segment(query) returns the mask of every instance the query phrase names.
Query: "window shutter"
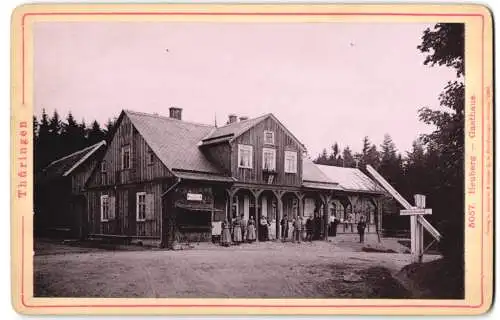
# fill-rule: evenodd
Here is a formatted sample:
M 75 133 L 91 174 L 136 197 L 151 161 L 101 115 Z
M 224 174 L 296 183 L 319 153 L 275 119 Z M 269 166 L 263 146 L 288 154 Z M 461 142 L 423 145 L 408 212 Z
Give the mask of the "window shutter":
M 113 220 L 116 218 L 115 201 L 115 197 L 111 196 L 108 199 L 109 215 L 108 213 L 109 219 L 109 220 Z
M 145 211 L 146 220 L 154 220 L 155 215 L 154 200 L 154 194 L 146 194 L 146 213 Z

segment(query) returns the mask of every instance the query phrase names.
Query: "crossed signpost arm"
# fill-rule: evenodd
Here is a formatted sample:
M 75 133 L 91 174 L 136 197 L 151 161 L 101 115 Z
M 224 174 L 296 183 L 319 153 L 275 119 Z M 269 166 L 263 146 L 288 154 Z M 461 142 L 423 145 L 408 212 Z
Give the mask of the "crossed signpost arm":
M 411 220 L 411 249 L 414 262 L 422 262 L 423 253 L 427 248 L 423 249 L 423 227 L 433 236 L 435 240 L 440 241 L 442 237 L 438 230 L 431 225 L 423 216 L 425 214 L 431 214 L 433 210 L 425 208 L 425 196 L 419 195 L 415 195 L 416 208 L 413 206 L 405 199 L 371 166 L 367 164 L 366 169 L 378 183 L 402 205 L 407 210 L 401 210 L 401 215 L 409 215 Z

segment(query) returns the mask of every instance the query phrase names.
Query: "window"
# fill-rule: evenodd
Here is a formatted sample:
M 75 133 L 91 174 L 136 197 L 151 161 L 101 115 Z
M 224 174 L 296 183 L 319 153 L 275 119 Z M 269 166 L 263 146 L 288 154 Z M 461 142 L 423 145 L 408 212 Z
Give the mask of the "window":
M 285 168 L 285 173 L 297 173 L 297 152 L 291 151 L 285 151 L 285 164 L 284 162 Z
M 248 145 L 238 145 L 238 166 L 241 168 L 253 168 L 253 147 Z
M 275 170 L 276 168 L 276 150 L 271 148 L 263 148 L 263 169 L 266 170 Z
M 151 150 L 149 150 L 148 155 L 148 164 L 154 164 L 155 157 L 153 151 Z
M 101 181 L 102 184 L 107 184 L 107 171 L 106 162 L 104 159 L 101 163 Z
M 121 152 L 122 150 L 122 169 L 130 169 L 130 146 L 126 145 L 128 146 L 123 146 Z
M 108 221 L 110 217 L 109 199 L 108 195 L 101 195 L 101 221 Z
M 140 192 L 136 193 L 136 220 L 139 221 L 145 221 L 146 219 L 146 193 L 144 192 Z
M 274 145 L 274 132 L 272 131 L 264 131 L 264 144 L 269 144 Z

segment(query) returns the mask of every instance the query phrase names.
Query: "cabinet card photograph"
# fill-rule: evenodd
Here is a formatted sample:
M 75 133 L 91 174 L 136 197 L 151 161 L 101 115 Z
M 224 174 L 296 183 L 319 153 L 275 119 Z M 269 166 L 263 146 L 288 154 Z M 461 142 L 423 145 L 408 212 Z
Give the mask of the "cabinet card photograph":
M 477 5 L 339 5 L 88 4 L 20 5 L 12 15 L 11 195 L 12 261 L 12 306 L 21 314 L 103 314 L 126 315 L 168 314 L 239 315 L 280 315 L 483 314 L 492 306 L 493 280 L 493 101 L 492 15 L 486 7 Z

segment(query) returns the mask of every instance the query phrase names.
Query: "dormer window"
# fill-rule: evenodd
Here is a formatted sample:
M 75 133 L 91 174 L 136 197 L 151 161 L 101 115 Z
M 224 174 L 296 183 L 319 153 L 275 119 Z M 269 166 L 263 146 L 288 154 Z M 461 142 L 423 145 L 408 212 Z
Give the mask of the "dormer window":
M 274 132 L 272 131 L 266 131 L 268 130 L 264 131 L 264 144 L 274 145 L 275 144 L 274 137 Z
M 249 145 L 245 145 L 239 144 L 238 147 L 238 167 L 241 168 L 247 168 L 252 169 L 253 167 L 253 146 Z

